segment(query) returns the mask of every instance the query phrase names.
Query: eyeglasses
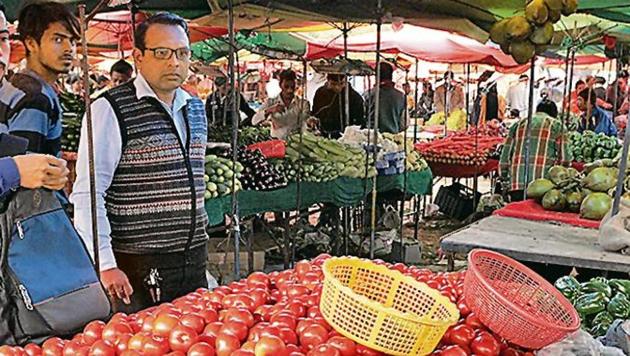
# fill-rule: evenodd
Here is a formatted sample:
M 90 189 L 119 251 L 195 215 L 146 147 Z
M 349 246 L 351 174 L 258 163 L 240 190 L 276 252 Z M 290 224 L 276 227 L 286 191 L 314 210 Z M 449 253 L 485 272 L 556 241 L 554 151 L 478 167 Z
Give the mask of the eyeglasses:
M 190 48 L 186 47 L 175 49 L 168 48 L 162 47 L 158 47 L 156 48 L 147 48 L 144 50 L 152 51 L 155 58 L 161 60 L 168 60 L 172 58 L 173 53 L 175 53 L 177 60 L 189 60 L 191 56 L 191 52 Z

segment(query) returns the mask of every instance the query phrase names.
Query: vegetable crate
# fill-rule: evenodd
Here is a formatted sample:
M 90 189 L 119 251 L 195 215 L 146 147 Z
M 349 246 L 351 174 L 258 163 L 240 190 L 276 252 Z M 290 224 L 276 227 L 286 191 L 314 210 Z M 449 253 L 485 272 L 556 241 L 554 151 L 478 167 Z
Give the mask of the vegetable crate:
M 476 196 L 476 201 L 480 201 L 481 194 L 460 183 L 454 182 L 451 186 L 441 186 L 435 198 L 435 202 L 440 208 L 440 212 L 441 212 L 455 219 L 462 220 L 466 218 L 474 212 L 474 208 L 475 194 Z

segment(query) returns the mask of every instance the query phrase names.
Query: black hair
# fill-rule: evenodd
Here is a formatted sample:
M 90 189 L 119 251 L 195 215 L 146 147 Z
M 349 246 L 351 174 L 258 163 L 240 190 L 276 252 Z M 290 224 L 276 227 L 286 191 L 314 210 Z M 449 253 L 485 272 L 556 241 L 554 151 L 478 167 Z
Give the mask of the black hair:
M 454 78 L 454 72 L 453 72 L 449 70 L 450 71 L 446 71 L 443 76 L 444 79 L 448 79 L 453 80 Z
M 146 33 L 151 25 L 157 24 L 174 26 L 178 26 L 183 29 L 187 36 L 189 36 L 188 26 L 185 20 L 181 17 L 175 14 L 170 13 L 166 12 L 162 12 L 154 15 L 145 20 L 144 22 L 140 23 L 136 29 L 135 36 L 135 47 L 141 50 L 146 50 L 146 45 L 145 41 L 146 37 Z
M 576 87 L 580 85 L 586 85 L 585 81 L 584 81 L 580 79 L 580 80 L 577 81 L 575 85 Z
M 26 5 L 19 13 L 17 30 L 20 40 L 25 43 L 26 39 L 32 38 L 39 44 L 44 33 L 48 29 L 51 24 L 60 23 L 72 34 L 76 41 L 80 36 L 80 25 L 77 18 L 68 7 L 61 3 L 50 1 L 45 2 L 37 2 Z M 26 47 L 26 55 L 29 56 L 29 51 Z
M 227 78 L 224 76 L 219 76 L 214 79 L 214 82 L 216 86 L 222 86 L 226 84 L 227 82 Z
M 293 71 L 289 69 L 285 69 L 287 70 L 283 70 L 279 73 L 278 78 L 279 82 L 288 81 L 296 81 L 297 79 L 296 73 Z
M 132 65 L 123 59 L 120 59 L 120 60 L 114 63 L 110 69 L 110 74 L 114 73 L 114 72 L 123 74 L 129 77 L 133 77 L 133 69 Z
M 380 62 L 380 81 L 390 80 L 391 81 L 393 77 L 393 67 L 389 64 L 385 62 Z
M 327 80 L 335 81 L 338 82 L 342 82 L 345 78 L 345 76 L 341 74 L 328 74 L 327 76 Z
M 552 117 L 556 118 L 558 114 L 558 112 L 557 105 L 552 101 L 548 99 L 543 99 L 537 106 L 536 111 L 545 113 Z
M 591 101 L 590 102 L 594 107 L 595 103 L 596 105 L 597 97 L 594 91 L 590 88 L 587 88 L 583 90 L 577 95 L 587 102 Z
M 524 79 L 529 79 L 529 76 L 526 74 L 522 74 L 519 76 L 519 80 Z
M 622 70 L 618 72 L 618 77 L 621 78 L 628 78 L 630 75 L 628 71 L 626 70 Z

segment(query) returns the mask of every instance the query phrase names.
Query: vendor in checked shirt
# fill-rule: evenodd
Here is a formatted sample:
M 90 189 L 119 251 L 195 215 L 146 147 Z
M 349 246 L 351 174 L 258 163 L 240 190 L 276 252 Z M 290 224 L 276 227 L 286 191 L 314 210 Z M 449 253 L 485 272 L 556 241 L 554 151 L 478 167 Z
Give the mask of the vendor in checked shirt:
M 571 152 L 568 145 L 568 140 L 565 135 L 566 131 L 560 120 L 555 118 L 558 113 L 556 104 L 546 98 L 538 106 L 531 122 L 531 130 L 529 156 L 529 180 L 525 176 L 525 141 L 527 125 L 527 119 L 523 118 L 516 124 L 511 127 L 501 155 L 500 164 L 500 175 L 509 184 L 507 188 L 512 202 L 522 200 L 527 183 L 539 178 L 543 178 L 551 167 L 556 164 L 567 165 L 572 161 Z

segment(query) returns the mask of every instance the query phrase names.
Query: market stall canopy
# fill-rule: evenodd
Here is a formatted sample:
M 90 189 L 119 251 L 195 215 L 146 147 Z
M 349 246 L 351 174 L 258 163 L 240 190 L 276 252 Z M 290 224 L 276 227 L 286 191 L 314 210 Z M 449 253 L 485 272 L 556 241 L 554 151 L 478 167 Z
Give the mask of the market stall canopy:
M 399 29 L 391 25 L 384 25 L 381 40 L 381 51 L 388 53 L 403 53 L 425 61 L 448 63 L 479 63 L 508 68 L 519 66 L 514 60 L 497 48 L 479 43 L 471 39 L 444 31 L 436 30 L 409 25 L 405 25 Z M 298 35 L 307 42 L 306 57 L 310 59 L 321 58 L 331 58 L 344 52 L 344 39 L 338 35 L 332 39 L 312 36 L 303 33 Z M 370 31 L 355 35 L 351 33 L 347 40 L 348 51 L 355 52 L 374 52 L 376 48 L 376 38 L 374 28 L 370 25 Z

